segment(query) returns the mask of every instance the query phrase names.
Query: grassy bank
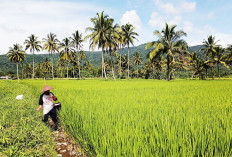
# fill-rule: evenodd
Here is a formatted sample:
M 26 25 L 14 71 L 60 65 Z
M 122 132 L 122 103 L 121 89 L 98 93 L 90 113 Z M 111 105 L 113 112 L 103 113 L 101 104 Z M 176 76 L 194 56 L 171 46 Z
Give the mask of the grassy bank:
M 43 124 L 41 120 L 42 118 L 42 114 L 35 111 L 38 106 L 38 98 L 34 94 L 35 90 L 26 84 L 22 83 L 18 83 L 14 81 L 0 81 L 0 156 L 47 156 L 52 157 L 57 155 L 55 151 L 55 145 L 51 137 L 51 133 L 48 127 Z M 16 96 L 24 93 L 24 100 L 16 100 Z

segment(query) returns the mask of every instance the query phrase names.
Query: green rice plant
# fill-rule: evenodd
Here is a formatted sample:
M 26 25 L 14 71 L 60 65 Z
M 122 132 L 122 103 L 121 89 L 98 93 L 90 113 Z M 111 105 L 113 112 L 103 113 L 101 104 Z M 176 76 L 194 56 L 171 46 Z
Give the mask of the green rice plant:
M 226 80 L 203 81 L 189 80 L 178 80 L 169 82 L 154 80 L 132 80 L 128 81 L 124 80 L 116 81 L 90 80 L 57 80 L 53 81 L 46 81 L 47 85 L 54 87 L 54 93 L 62 104 L 62 109 L 59 114 L 63 125 L 66 129 L 82 146 L 87 153 L 91 156 L 189 156 L 232 156 L 232 118 L 231 114 L 232 100 L 231 96 L 232 90 L 232 80 Z M 39 91 L 43 88 L 44 82 L 40 80 L 33 81 L 24 81 L 29 84 Z
M 0 143 L 0 156 L 57 156 L 57 153 L 55 151 L 55 145 L 52 139 L 50 130 L 41 122 L 42 115 L 36 112 L 35 100 L 34 93 L 33 89 L 29 86 L 21 83 L 17 83 L 14 81 L 0 81 Z M 16 96 L 24 93 L 24 100 L 15 100 Z

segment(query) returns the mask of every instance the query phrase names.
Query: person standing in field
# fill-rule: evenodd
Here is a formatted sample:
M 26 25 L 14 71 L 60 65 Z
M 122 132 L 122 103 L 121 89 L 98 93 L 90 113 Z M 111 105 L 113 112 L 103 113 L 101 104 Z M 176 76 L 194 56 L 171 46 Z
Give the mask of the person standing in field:
M 45 85 L 42 90 L 41 93 L 44 93 L 40 95 L 39 104 L 39 105 L 38 109 L 35 110 L 40 111 L 43 107 L 43 117 L 42 121 L 46 123 L 48 120 L 49 115 L 52 119 L 55 125 L 55 131 L 57 128 L 57 121 L 58 121 L 56 109 L 53 106 L 53 101 L 56 101 L 57 99 L 52 92 L 49 91 L 54 88 Z

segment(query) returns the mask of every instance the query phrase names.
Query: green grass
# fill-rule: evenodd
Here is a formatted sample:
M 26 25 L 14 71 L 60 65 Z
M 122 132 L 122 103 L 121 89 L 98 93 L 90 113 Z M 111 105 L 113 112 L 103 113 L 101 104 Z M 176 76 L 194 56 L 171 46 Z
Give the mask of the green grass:
M 47 85 L 54 87 L 52 91 L 62 103 L 62 109 L 60 114 L 62 123 L 69 132 L 82 146 L 87 153 L 91 156 L 147 156 L 232 156 L 232 117 L 231 113 L 232 101 L 231 95 L 232 91 L 232 80 L 216 80 L 212 81 L 184 80 L 179 80 L 170 82 L 154 80 L 128 80 L 117 81 L 91 80 L 56 80 L 54 81 L 46 81 Z M 30 81 L 23 81 L 38 90 L 37 97 L 44 84 L 41 80 Z
M 47 156 L 52 157 L 57 155 L 55 151 L 55 145 L 51 137 L 51 133 L 49 129 L 41 121 L 42 117 L 41 113 L 38 113 L 34 110 L 38 107 L 37 103 L 37 99 L 34 94 L 34 90 L 29 86 L 22 83 L 17 83 L 14 81 L 0 81 L 0 156 Z M 23 94 L 24 92 L 24 100 L 15 100 L 16 96 Z

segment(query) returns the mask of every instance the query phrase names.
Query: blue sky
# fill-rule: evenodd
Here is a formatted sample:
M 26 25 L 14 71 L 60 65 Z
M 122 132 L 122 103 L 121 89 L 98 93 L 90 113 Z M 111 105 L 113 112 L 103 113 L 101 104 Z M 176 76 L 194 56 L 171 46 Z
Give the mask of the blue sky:
M 59 40 L 70 36 L 76 30 L 78 30 L 85 35 L 89 33 L 84 31 L 86 27 L 91 27 L 90 17 L 96 17 L 96 13 L 102 11 L 115 19 L 115 22 L 121 25 L 129 22 L 136 27 L 135 31 L 139 34 L 139 41 L 135 41 L 135 45 L 139 45 L 157 39 L 152 33 L 156 30 L 162 30 L 166 22 L 171 25 L 176 23 L 177 27 L 177 30 L 182 29 L 187 33 L 187 37 L 183 38 L 188 42 L 189 45 L 196 45 L 201 44 L 210 34 L 214 35 L 221 45 L 226 46 L 232 43 L 232 23 L 230 15 L 232 8 L 232 1 L 228 0 L 96 0 L 41 0 L 0 0 L 0 54 L 5 54 L 13 44 L 18 43 L 22 45 L 27 37 L 32 34 L 34 34 L 39 37 L 39 41 L 46 37 L 48 33 L 52 32 L 56 34 Z M 88 42 L 84 42 L 84 49 L 88 51 Z

